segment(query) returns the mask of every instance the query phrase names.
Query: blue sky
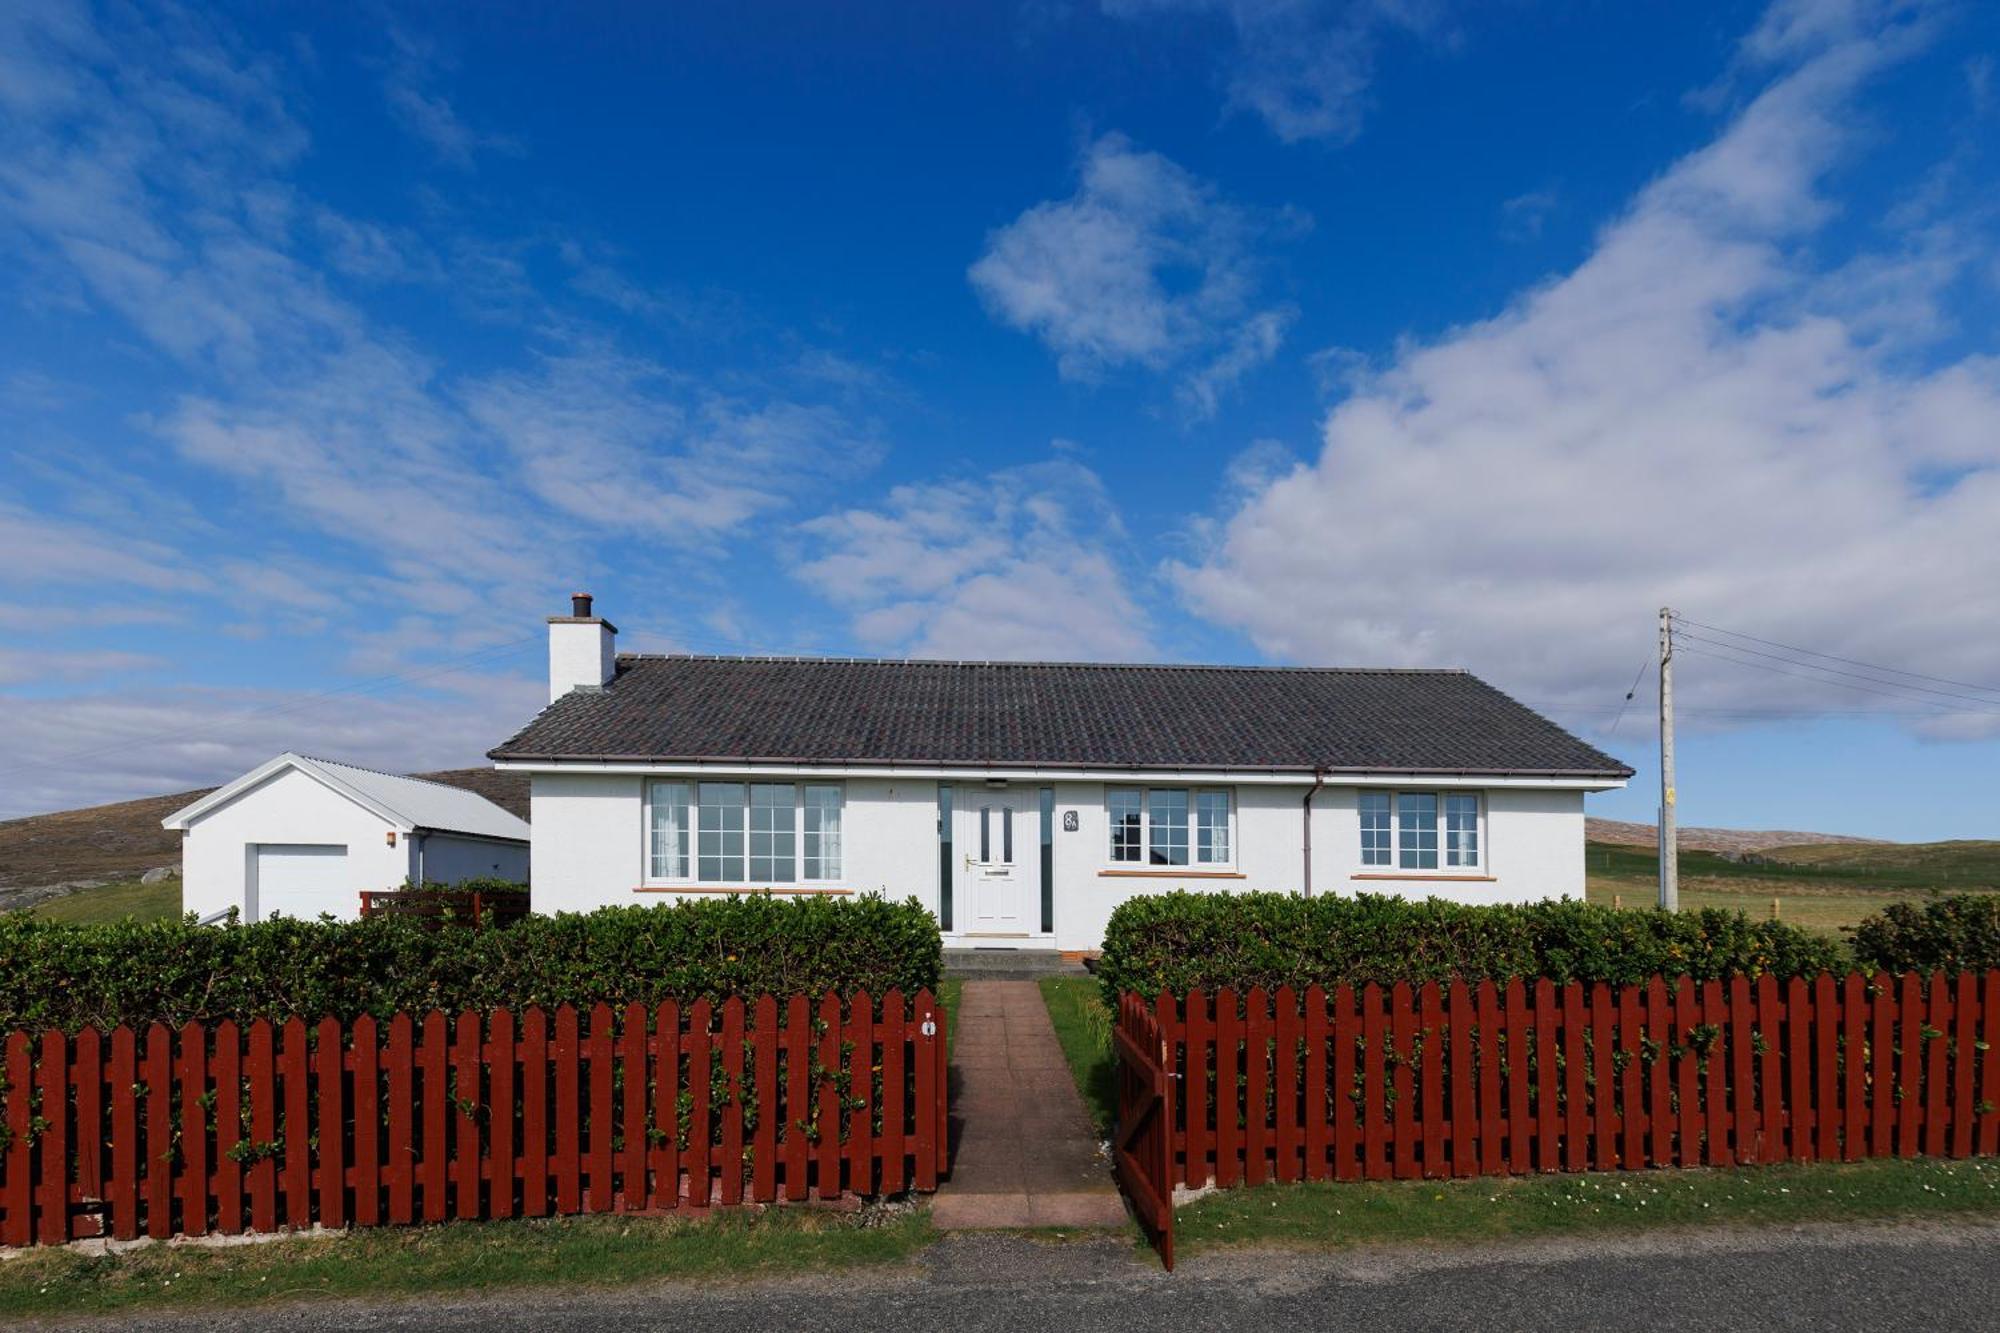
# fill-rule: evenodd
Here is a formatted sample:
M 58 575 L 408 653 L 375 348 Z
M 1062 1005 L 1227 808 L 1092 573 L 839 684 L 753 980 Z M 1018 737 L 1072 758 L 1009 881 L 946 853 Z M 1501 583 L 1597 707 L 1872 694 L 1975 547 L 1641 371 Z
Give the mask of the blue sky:
M 68 5 L 29 0 L 0 20 L 0 816 L 211 783 L 288 747 L 405 770 L 472 763 L 539 705 L 543 617 L 588 586 L 632 649 L 1467 666 L 1647 770 L 1652 679 L 1617 717 L 1667 602 L 1701 625 L 1679 664 L 1683 820 L 1923 838 L 1994 835 L 2000 728 L 2000 284 L 1993 7 L 1835 0 L 1720 5 L 1149 0 L 961 6 L 410 7 Z M 1649 819 L 1655 796 L 1645 777 L 1594 811 Z

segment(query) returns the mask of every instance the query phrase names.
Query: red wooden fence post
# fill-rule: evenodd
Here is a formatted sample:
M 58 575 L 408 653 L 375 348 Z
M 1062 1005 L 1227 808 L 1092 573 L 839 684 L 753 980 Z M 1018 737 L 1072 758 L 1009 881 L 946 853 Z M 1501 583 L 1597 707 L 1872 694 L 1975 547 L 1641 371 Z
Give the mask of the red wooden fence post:
M 1842 1133 L 1844 1161 L 1858 1161 L 1870 1155 L 1870 1129 L 1868 1113 L 1870 1030 L 1871 1009 L 1868 984 L 1858 973 L 1848 973 L 1843 982 L 1842 1016 L 1844 1031 L 1844 1099 Z
M 1672 1045 L 1676 1052 L 1674 1072 L 1679 1103 L 1679 1122 L 1676 1154 L 1672 1165 L 1695 1166 L 1704 1161 L 1702 1138 L 1705 1120 L 1702 1111 L 1701 1068 L 1703 1056 L 1698 1048 L 1698 1033 L 1702 1020 L 1693 980 L 1684 974 L 1675 983 Z
M 1234 989 L 1224 987 L 1216 993 L 1215 1117 L 1216 1125 L 1216 1184 L 1221 1187 L 1231 1186 L 1243 1178 L 1243 1141 L 1239 1105 L 1242 1097 L 1238 1074 L 1243 1056 L 1239 1048 L 1243 1029 Z
M 681 1019 L 678 1004 L 670 1000 L 660 1004 L 655 1016 L 654 1055 L 654 1119 L 658 1142 L 654 1157 L 655 1182 L 652 1197 L 655 1206 L 673 1208 L 680 1205 L 679 1115 L 681 1036 Z
M 1979 1103 L 1987 1108 L 1980 1115 L 1978 1142 L 1980 1154 L 1990 1154 L 2000 1151 L 2000 969 L 1987 971 L 1984 980 L 1981 1003 L 1982 1021 L 1980 1039 L 1985 1045 L 1980 1061 Z
M 1499 1055 L 1502 1017 L 1496 989 L 1490 978 L 1481 978 L 1476 990 L 1479 1027 L 1478 1042 L 1479 1167 L 1482 1173 L 1495 1174 L 1505 1170 L 1502 1108 L 1502 1080 Z
M 252 1163 L 248 1171 L 251 1200 L 251 1229 L 258 1233 L 276 1230 L 276 1184 L 278 1137 L 276 1071 L 273 1028 L 267 1020 L 259 1018 L 251 1024 L 245 1074 L 250 1094 Z
M 552 1144 L 552 1168 L 555 1179 L 555 1207 L 559 1214 L 574 1214 L 582 1209 L 580 1148 L 582 1133 L 580 1050 L 578 1016 L 574 1007 L 566 1003 L 556 1009 L 553 1037 L 550 1046 L 555 1109 L 554 1134 Z M 695 1103 L 705 1123 L 706 1115 L 705 1083 Z
M 1922 1082 L 1925 1041 L 1923 1037 L 1924 1009 L 1921 978 L 1914 972 L 1902 974 L 1898 1004 L 1900 1023 L 1900 1054 L 1895 1071 L 1898 1095 L 1896 1152 L 1899 1157 L 1908 1158 L 1917 1155 L 1919 1122 L 1922 1106 Z
M 1948 1059 L 1952 1026 L 1952 1005 L 1951 986 L 1942 971 L 1933 974 L 1930 981 L 1929 1020 L 1924 1037 L 1924 1055 L 1920 1066 L 1924 1072 L 1922 1151 L 1930 1156 L 1946 1156 L 1949 1151 Z
M 1557 1054 L 1557 1034 L 1559 1022 L 1555 987 L 1549 978 L 1541 977 L 1535 981 L 1533 1016 L 1536 1067 L 1535 1071 L 1536 1167 L 1550 1173 L 1561 1169 L 1560 1145 L 1562 1140 L 1561 1085 Z
M 143 1077 L 146 1087 L 145 1187 L 148 1235 L 155 1239 L 168 1239 L 175 1233 L 173 1210 L 176 1156 L 172 1128 L 174 1051 L 172 1031 L 157 1021 L 149 1026 L 144 1050 Z
M 95 1028 L 85 1028 L 75 1037 L 75 1068 L 77 1187 L 80 1198 L 104 1199 L 104 1151 L 105 1147 L 104 1104 L 105 1078 L 102 1035 Z M 105 1234 L 103 1217 L 80 1219 L 76 1234 L 91 1237 Z
M 643 1209 L 648 1197 L 648 1123 L 647 1100 L 649 1087 L 647 1013 L 644 1005 L 631 1001 L 623 1011 L 620 1038 L 623 1085 L 622 1140 L 622 1192 L 617 1196 L 620 1209 Z M 759 1095 L 764 1096 L 764 1086 L 760 1077 Z
M 1784 1088 L 1781 1065 L 1783 1037 L 1779 1006 L 1779 993 L 1776 979 L 1767 972 L 1757 978 L 1755 1019 L 1758 1045 L 1758 1083 L 1761 1111 L 1759 1126 L 1760 1150 L 1757 1161 L 1766 1163 L 1784 1160 Z
M 1564 1167 L 1572 1171 L 1587 1170 L 1590 1162 L 1587 1078 L 1589 1053 L 1586 1038 L 1586 1022 L 1583 985 L 1571 980 L 1563 989 L 1562 1056 L 1564 1075 Z
M 1840 1157 L 1839 1136 L 1841 1128 L 1838 1037 L 1840 1010 L 1834 982 L 1830 974 L 1822 972 L 1813 980 L 1812 1037 L 1815 1083 L 1814 1106 L 1815 1158 L 1832 1162 Z
M 415 1158 L 412 1138 L 415 1129 L 413 1023 L 410 1014 L 396 1013 L 390 1020 L 386 1059 L 388 1092 L 387 1153 L 385 1164 L 390 1221 L 398 1224 L 414 1221 Z
M 345 1191 L 346 1186 L 345 1123 L 342 1076 L 345 1062 L 341 1026 L 333 1017 L 325 1017 L 318 1026 L 317 1072 L 318 1110 L 318 1194 L 320 1223 L 328 1228 L 343 1228 L 346 1224 Z
M 362 1015 L 355 1020 L 352 1029 L 350 1064 L 352 1071 L 354 1189 L 354 1223 L 362 1228 L 381 1224 L 381 1150 L 380 1055 L 377 1024 L 372 1016 Z
M 1244 1081 L 1244 1149 L 1245 1183 L 1253 1187 L 1267 1181 L 1270 1144 L 1269 1070 L 1271 1057 L 1272 1026 L 1268 995 L 1262 987 L 1252 987 L 1246 1000 L 1243 1061 Z
M 42 1035 L 39 1074 L 41 1089 L 41 1118 L 46 1128 L 35 1146 L 40 1160 L 41 1194 L 37 1239 L 43 1244 L 63 1244 L 69 1240 L 70 1148 L 68 1041 L 62 1032 L 51 1029 Z M 205 1208 L 191 1206 L 188 1215 L 205 1224 Z M 189 1179 L 205 1192 L 205 1180 L 195 1177 L 191 1169 Z M 194 1096 L 199 1097 L 200 1085 L 197 1081 Z M 202 1194 L 196 1193 L 193 1200 L 202 1201 Z M 199 1134 L 200 1119 L 193 1122 Z
M 1304 1074 L 1305 1176 L 1313 1181 L 1327 1178 L 1331 1122 L 1338 1110 L 1328 1102 L 1328 1030 L 1327 995 L 1318 984 L 1308 987 L 1304 999 L 1305 1070 Z M 1205 1087 L 1195 1088 L 1197 1079 L 1205 1085 L 1207 1028 L 1204 1022 L 1200 1034 L 1203 1063 L 1197 1063 L 1197 1033 L 1189 1031 L 1189 1064 L 1184 1103 L 1190 1129 L 1190 1159 L 1185 1175 L 1191 1185 L 1207 1183 Z M 1192 1134 L 1198 1117 L 1202 1125 L 1201 1151 L 1197 1157 Z
M 421 1075 L 421 1092 L 418 1103 L 422 1140 L 417 1166 L 418 1182 L 422 1192 L 422 1217 L 427 1222 L 445 1221 L 448 1211 L 449 1132 L 451 1104 L 449 1089 L 449 1022 L 441 1012 L 433 1009 L 424 1018 L 418 1065 Z
M 873 1054 L 872 995 L 861 989 L 850 999 L 844 1044 L 852 1047 L 849 1051 L 848 1189 L 856 1195 L 866 1196 L 873 1193 L 872 1164 L 872 1127 L 871 1123 Z
M 1420 1010 L 1418 1033 L 1422 1046 L 1419 1072 L 1421 1140 L 1421 1173 L 1424 1178 L 1439 1179 L 1451 1174 L 1446 1154 L 1446 1123 L 1444 1109 L 1444 1060 L 1449 1038 L 1442 1006 L 1441 992 L 1436 980 L 1426 980 L 1419 989 L 1418 1002 Z
M 841 1193 L 841 1140 L 842 1120 L 838 1084 L 841 1068 L 841 1004 L 838 996 L 829 991 L 821 999 L 819 1016 L 821 1025 L 819 1046 L 816 1130 L 817 1134 L 817 1197 L 823 1201 L 837 1198 Z
M 915 1118 L 914 1135 L 915 1187 L 926 1190 L 936 1188 L 942 1141 L 948 1136 L 948 1127 L 939 1111 L 938 1064 L 932 1053 L 942 1044 L 948 1020 L 927 987 L 918 991 L 914 1004 L 915 1032 L 912 1043 Z M 793 1122 L 787 1131 L 798 1139 L 800 1145 L 796 1153 L 788 1152 L 788 1174 L 797 1162 L 798 1182 L 795 1188 L 788 1177 L 787 1197 L 803 1197 L 806 1155 L 803 1127 L 810 1113 L 810 1086 L 795 1074 L 791 1101 Z M 804 1022 L 806 1013 L 802 997 L 794 999 L 788 1024 Z M 799 1053 L 791 1058 L 804 1060 L 802 1043 L 792 1048 Z
M 1515 1175 L 1533 1171 L 1530 1131 L 1530 1061 L 1525 986 L 1519 975 L 1508 979 L 1505 989 L 1505 1060 L 1507 1067 L 1507 1170 Z
M 608 1004 L 600 1001 L 591 1008 L 588 1038 L 587 1187 L 582 1206 L 589 1212 L 609 1212 L 613 1206 L 613 1148 L 616 1113 L 614 1074 L 613 1012 Z
M 1297 994 L 1288 984 L 1280 987 L 1274 998 L 1275 1014 L 1272 1097 L 1274 1123 L 1275 1175 L 1280 1181 L 1295 1182 L 1301 1178 L 1303 1165 L 1302 1136 L 1299 1120 L 1299 1073 L 1298 1060 L 1301 1018 Z M 1167 1128 L 1171 1135 L 1175 1128 L 1170 1124 Z M 1170 1062 L 1169 1073 L 1175 1071 Z
M 1363 1170 L 1366 1179 L 1376 1180 L 1388 1178 L 1390 1174 L 1389 1150 L 1390 1132 L 1387 1101 L 1388 1030 L 1384 1012 L 1385 994 L 1379 984 L 1370 981 L 1362 990 L 1363 1079 L 1362 1136 Z
M 881 1047 L 881 1192 L 886 1195 L 900 1194 L 905 1188 L 905 1125 L 909 1113 L 905 1075 L 905 1049 L 907 1037 L 906 1000 L 900 988 L 892 987 L 883 995 L 879 1039 Z M 776 1032 L 765 1030 L 767 1024 L 775 1025 L 776 1001 L 768 996 L 758 1001 L 759 1044 L 758 1049 L 758 1078 L 761 1098 L 769 1070 L 769 1083 L 775 1085 Z M 775 1176 L 766 1174 L 764 1161 L 775 1156 L 775 1142 L 768 1156 L 764 1148 L 767 1141 L 760 1131 L 757 1159 L 760 1200 L 775 1197 Z M 772 1086 L 772 1102 L 775 1107 L 776 1089 Z
M 1808 984 L 1803 977 L 1793 977 L 1786 984 L 1784 1050 L 1789 1076 L 1786 1097 L 1787 1151 L 1781 1155 L 1787 1160 L 1806 1162 L 1813 1158 L 1815 1146 L 1812 1065 L 1815 1049 Z
M 1720 980 L 1703 981 L 1701 991 L 1703 1022 L 1710 1036 L 1710 1044 L 1704 1063 L 1703 1095 L 1707 1117 L 1707 1160 L 1709 1165 L 1729 1166 L 1735 1162 L 1731 1139 L 1728 1089 L 1729 1051 L 1732 1044 L 1728 1014 Z
M 5 1189 L 0 1195 L 0 1210 L 4 1210 L 4 1227 L 0 1227 L 0 1243 L 19 1247 L 32 1243 L 35 1233 L 33 1225 L 32 1053 L 28 1034 L 17 1030 L 7 1035 L 5 1046 L 5 1066 L 7 1082 L 6 1120 Z M 120 1227 L 119 1236 L 125 1236 L 128 1224 L 121 1209 L 113 1215 Z M 127 1135 L 121 1133 L 117 1140 L 122 1150 Z M 114 1171 L 114 1181 L 123 1173 Z
M 1666 983 L 1663 977 L 1656 975 L 1648 980 L 1646 995 L 1645 1035 L 1650 1045 L 1650 1059 L 1647 1071 L 1647 1111 L 1650 1142 L 1647 1160 L 1651 1165 L 1665 1167 L 1674 1164 L 1673 1141 L 1675 1122 L 1669 1081 L 1670 1050 L 1674 1040 Z
M 1208 1071 L 1211 1065 L 1214 1030 L 1206 994 L 1196 987 L 1184 999 L 1186 1060 L 1183 1101 L 1185 1121 L 1185 1143 L 1182 1180 L 1191 1188 L 1200 1188 L 1208 1183 L 1213 1139 L 1209 1126 L 1209 1104 Z M 1309 1114 L 1308 1125 L 1313 1124 L 1313 1117 Z
M 1387 1057 L 1391 1065 L 1390 1085 L 1392 1090 L 1389 1112 L 1392 1129 L 1392 1155 L 1391 1174 L 1398 1179 L 1415 1178 L 1421 1171 L 1417 1145 L 1419 1128 L 1417 1112 L 1415 1015 L 1415 999 L 1409 982 L 1400 980 L 1392 985 L 1390 992 L 1390 1046 Z
M 795 994 L 788 998 L 784 1025 L 785 1075 L 784 1120 L 782 1124 L 785 1198 L 796 1203 L 807 1198 L 809 1142 L 806 1130 L 811 1121 L 811 1021 L 809 1005 L 804 995 Z M 925 1156 L 931 1147 L 930 1136 L 924 1132 L 929 1108 L 923 1099 L 930 1090 L 922 1057 L 923 1043 L 919 1036 L 915 1063 L 917 1090 L 917 1140 L 916 1159 L 918 1188 L 935 1188 L 934 1162 L 927 1178 Z M 919 1023 L 928 1004 L 926 990 L 917 997 Z
M 1973 973 L 1964 972 L 1957 977 L 1954 1009 L 1952 1082 L 1953 1092 L 1951 1155 L 1960 1158 L 1968 1156 L 1972 1150 L 1974 1123 L 1973 1087 L 1977 1070 L 1974 1045 L 1974 1033 L 1979 1015 L 1977 979 Z
M 1608 983 L 1600 981 L 1593 984 L 1589 994 L 1591 1053 L 1591 1073 L 1594 1127 L 1592 1134 L 1592 1165 L 1599 1170 L 1613 1169 L 1618 1163 L 1617 1136 L 1617 1113 L 1618 1091 L 1614 1072 L 1613 999 Z
M 481 1186 L 483 1154 L 480 1120 L 483 1107 L 482 1066 L 483 1039 L 481 1015 L 467 1009 L 458 1016 L 454 1033 L 452 1082 L 456 1113 L 452 1118 L 452 1190 L 455 1217 L 466 1221 L 482 1217 Z
M 1448 1022 L 1450 1030 L 1448 1077 L 1450 1089 L 1451 1147 L 1451 1176 L 1466 1177 L 1476 1173 L 1476 1145 L 1477 1087 L 1474 1069 L 1474 1028 L 1476 1020 L 1469 989 L 1462 978 L 1454 977 L 1448 986 Z

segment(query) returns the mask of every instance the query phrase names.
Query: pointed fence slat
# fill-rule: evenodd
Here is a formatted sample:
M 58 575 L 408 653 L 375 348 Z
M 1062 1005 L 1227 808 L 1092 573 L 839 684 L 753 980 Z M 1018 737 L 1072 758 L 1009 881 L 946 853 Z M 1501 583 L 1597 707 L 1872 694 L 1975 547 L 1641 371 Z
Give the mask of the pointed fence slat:
M 789 1200 L 934 1189 L 947 1162 L 946 1014 L 927 988 L 910 998 L 894 988 L 880 998 L 823 996 L 817 1013 L 806 996 L 734 998 L 722 1005 L 592 1006 L 586 1031 L 575 1008 L 539 1009 L 376 1019 L 187 1024 L 180 1029 L 0 1033 L 0 1245 L 59 1244 L 80 1236 L 155 1237 L 381 1225 L 431 1220 Z
M 1199 1187 L 1330 1175 L 1337 1179 L 1794 1162 L 1892 1156 L 1958 1157 L 2000 1150 L 1999 970 L 1985 974 L 1695 981 L 1657 977 L 1629 986 L 1509 982 L 1337 987 L 1334 994 L 1250 991 L 1242 1008 L 1230 990 L 1125 1003 L 1116 1020 L 1167 1042 L 1187 1094 L 1173 1130 L 1173 1179 Z

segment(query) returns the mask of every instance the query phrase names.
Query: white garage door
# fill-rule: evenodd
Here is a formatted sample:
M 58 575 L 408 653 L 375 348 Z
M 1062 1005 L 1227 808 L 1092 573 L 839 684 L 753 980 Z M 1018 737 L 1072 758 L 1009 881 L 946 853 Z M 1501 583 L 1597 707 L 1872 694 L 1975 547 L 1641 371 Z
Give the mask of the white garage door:
M 267 844 L 257 846 L 254 900 L 247 915 L 253 920 L 282 915 L 311 920 L 326 912 L 343 921 L 356 918 L 359 907 L 358 891 L 348 872 L 345 845 Z

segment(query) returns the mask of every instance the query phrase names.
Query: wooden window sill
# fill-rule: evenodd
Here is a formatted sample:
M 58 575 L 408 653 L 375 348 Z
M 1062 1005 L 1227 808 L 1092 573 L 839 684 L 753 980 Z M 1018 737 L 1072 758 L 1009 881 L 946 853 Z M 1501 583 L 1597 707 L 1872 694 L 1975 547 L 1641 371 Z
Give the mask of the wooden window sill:
M 1248 876 L 1241 872 L 1217 870 L 1179 870 L 1175 869 L 1153 870 L 1104 869 L 1097 872 L 1098 877 L 1121 878 L 1211 879 L 1244 879 Z
M 1497 876 L 1474 874 L 1388 873 L 1355 873 L 1350 876 L 1351 880 L 1372 881 L 1460 882 L 1472 882 L 1476 883 L 1497 882 Z
M 855 891 L 847 887 L 726 885 L 640 885 L 632 889 L 636 893 L 705 894 L 738 895 L 767 894 L 779 896 L 821 895 L 840 896 L 852 895 Z

